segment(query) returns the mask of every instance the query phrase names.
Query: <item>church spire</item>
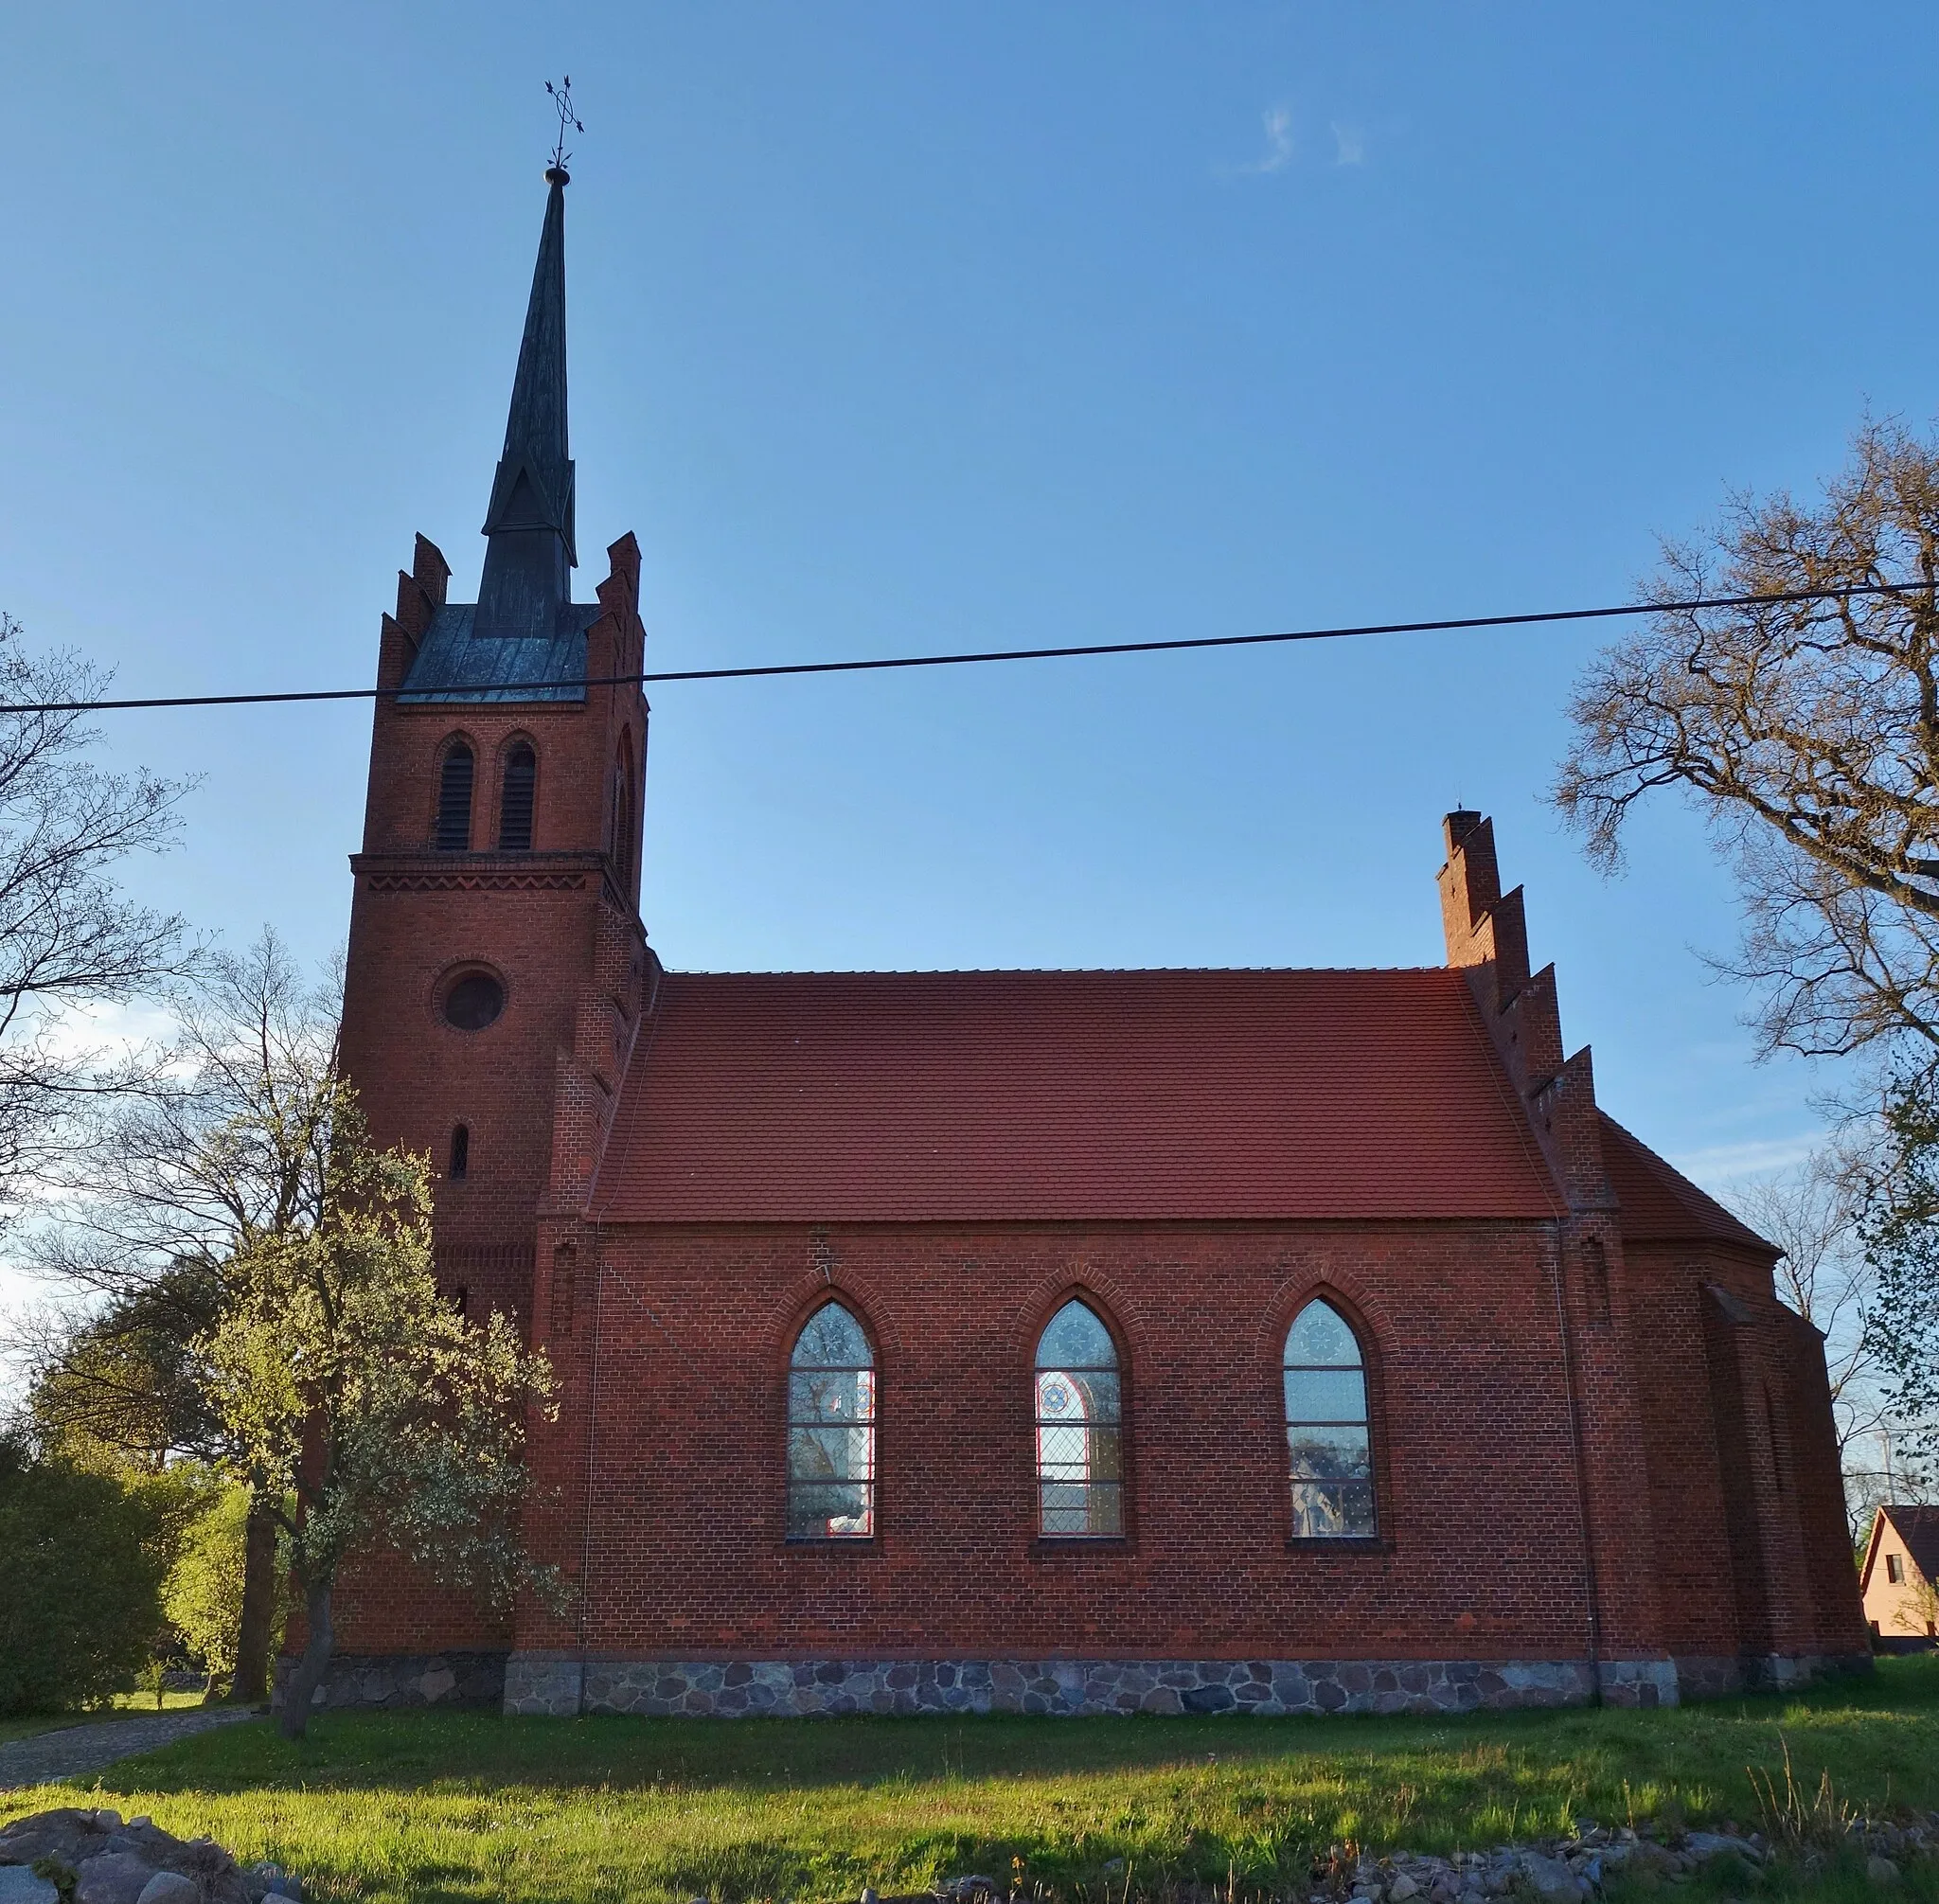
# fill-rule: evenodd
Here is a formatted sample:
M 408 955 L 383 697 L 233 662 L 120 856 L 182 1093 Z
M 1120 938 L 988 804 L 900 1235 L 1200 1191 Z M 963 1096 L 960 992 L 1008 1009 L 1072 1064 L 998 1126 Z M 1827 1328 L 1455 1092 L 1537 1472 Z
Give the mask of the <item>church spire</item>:
M 545 173 L 549 191 L 509 408 L 506 436 L 483 528 L 488 542 L 474 632 L 487 637 L 529 636 L 548 639 L 563 630 L 571 595 L 570 571 L 576 564 L 573 462 L 569 454 L 565 340 L 563 192 L 570 174 L 557 161 Z

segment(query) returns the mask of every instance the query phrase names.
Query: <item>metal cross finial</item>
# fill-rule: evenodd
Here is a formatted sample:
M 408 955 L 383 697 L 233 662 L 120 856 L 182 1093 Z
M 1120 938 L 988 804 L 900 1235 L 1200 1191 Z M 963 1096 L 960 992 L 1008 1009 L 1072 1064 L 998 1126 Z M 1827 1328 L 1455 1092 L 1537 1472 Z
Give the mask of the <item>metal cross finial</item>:
M 559 137 L 551 155 L 551 169 L 563 172 L 572 154 L 564 150 L 563 140 L 567 129 L 582 133 L 585 128 L 577 117 L 570 92 L 571 81 L 568 74 L 557 89 L 549 80 L 544 82 L 546 92 L 553 99 L 560 122 Z

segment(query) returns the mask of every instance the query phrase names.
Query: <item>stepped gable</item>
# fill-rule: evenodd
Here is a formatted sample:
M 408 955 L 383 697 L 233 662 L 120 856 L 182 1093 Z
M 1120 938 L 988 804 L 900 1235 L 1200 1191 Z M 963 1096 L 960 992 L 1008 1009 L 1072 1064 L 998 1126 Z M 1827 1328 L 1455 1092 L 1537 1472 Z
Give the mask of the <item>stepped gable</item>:
M 1179 970 L 666 975 L 652 1023 L 636 1047 L 595 1201 L 600 1221 L 978 1220 L 1556 1218 L 1561 1205 L 1458 971 L 1432 970 Z
M 1627 1241 L 1709 1241 L 1738 1245 L 1770 1256 L 1779 1254 L 1776 1249 L 1605 1112 L 1600 1116 L 1606 1166 L 1621 1205 L 1621 1231 Z

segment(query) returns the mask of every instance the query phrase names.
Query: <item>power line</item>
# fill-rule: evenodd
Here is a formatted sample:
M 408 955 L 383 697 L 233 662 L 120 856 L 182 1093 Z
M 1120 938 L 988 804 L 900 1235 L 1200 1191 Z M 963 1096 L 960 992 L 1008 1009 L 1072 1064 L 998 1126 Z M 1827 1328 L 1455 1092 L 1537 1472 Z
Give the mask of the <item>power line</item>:
M 1447 632 L 1826 600 L 1922 591 L 1926 583 L 1882 581 L 1843 586 L 1466 617 L 1343 626 L 1239 635 L 1209 636 L 653 672 L 511 684 L 481 683 L 412 689 L 406 686 L 76 701 L 35 703 L 0 703 L 0 715 L 40 715 L 400 699 L 408 695 L 437 703 L 481 696 L 522 698 L 560 690 L 601 686 L 738 680 L 1257 646 L 1412 633 Z

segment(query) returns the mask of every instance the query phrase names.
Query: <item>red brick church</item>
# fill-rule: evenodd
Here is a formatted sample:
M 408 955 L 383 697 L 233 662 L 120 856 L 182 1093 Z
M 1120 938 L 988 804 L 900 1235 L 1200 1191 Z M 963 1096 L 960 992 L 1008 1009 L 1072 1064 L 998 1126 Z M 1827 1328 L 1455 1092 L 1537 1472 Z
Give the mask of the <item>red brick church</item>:
M 1865 1655 L 1820 1337 L 1772 1297 L 1772 1250 L 1597 1108 L 1589 1052 L 1564 1057 L 1554 970 L 1531 970 L 1521 890 L 1502 891 L 1489 821 L 1449 814 L 1439 888 L 1448 962 L 1429 970 L 699 973 L 662 964 L 642 923 L 639 883 L 647 728 L 637 545 L 622 538 L 590 602 L 573 600 L 575 485 L 566 418 L 562 170 L 553 172 L 475 604 L 448 599 L 449 565 L 421 537 L 381 638 L 365 829 L 355 876 L 344 1041 L 376 1135 L 434 1157 L 438 1271 L 454 1302 L 512 1311 L 555 1365 L 561 1407 L 531 1445 L 543 1499 L 528 1535 L 577 1589 L 570 1612 L 491 1614 L 379 1564 L 342 1595 L 332 1701 L 500 1698 L 510 1712 L 1431 1710 L 1587 1699 L 1652 1703 L 1803 1678 Z

